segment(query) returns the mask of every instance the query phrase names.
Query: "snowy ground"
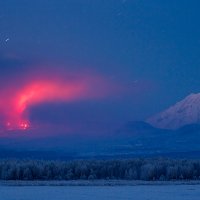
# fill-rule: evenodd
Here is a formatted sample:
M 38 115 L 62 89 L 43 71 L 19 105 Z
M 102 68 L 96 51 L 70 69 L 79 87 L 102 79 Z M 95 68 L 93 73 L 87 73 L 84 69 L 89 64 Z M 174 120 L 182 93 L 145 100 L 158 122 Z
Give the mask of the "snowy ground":
M 141 185 L 136 186 L 83 186 L 23 186 L 0 186 L 0 200 L 199 200 L 200 196 L 200 185 Z
M 129 186 L 148 185 L 173 185 L 200 185 L 200 180 L 185 180 L 179 181 L 181 180 L 175 181 L 177 180 L 171 181 L 151 181 L 133 180 L 71 180 L 67 181 L 63 180 L 55 181 L 56 180 L 46 181 L 35 180 L 33 181 L 18 181 L 20 180 L 14 181 L 2 181 L 1 179 L 0 184 L 0 186 Z

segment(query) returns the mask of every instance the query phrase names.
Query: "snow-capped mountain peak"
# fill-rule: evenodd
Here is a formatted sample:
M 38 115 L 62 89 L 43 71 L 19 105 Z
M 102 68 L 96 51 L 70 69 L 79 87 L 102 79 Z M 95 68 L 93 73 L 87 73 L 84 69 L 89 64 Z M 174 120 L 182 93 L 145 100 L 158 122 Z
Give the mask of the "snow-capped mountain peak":
M 171 129 L 177 129 L 185 125 L 191 124 L 200 123 L 200 93 L 196 93 L 198 94 L 191 94 L 181 101 L 172 106 L 166 110 L 148 119 L 147 122 L 154 126 L 158 128 Z

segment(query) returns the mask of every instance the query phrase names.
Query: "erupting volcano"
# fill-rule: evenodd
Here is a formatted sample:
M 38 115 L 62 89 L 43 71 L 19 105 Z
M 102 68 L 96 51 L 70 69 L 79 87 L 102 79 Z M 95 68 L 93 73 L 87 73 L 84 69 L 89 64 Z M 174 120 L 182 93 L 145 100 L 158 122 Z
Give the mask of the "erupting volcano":
M 29 119 L 29 115 L 28 110 L 29 106 L 31 106 L 46 102 L 67 102 L 76 101 L 94 98 L 100 98 L 108 95 L 108 83 L 102 78 L 95 76 L 86 76 L 80 77 L 73 79 L 64 78 L 63 76 L 58 77 L 50 79 L 40 77 L 40 80 L 36 79 L 34 80 L 30 79 L 20 86 L 15 88 L 14 86 L 3 92 L 1 97 L 0 104 L 0 109 L 3 116 L 3 127 L 7 130 L 26 130 L 31 128 L 31 123 Z

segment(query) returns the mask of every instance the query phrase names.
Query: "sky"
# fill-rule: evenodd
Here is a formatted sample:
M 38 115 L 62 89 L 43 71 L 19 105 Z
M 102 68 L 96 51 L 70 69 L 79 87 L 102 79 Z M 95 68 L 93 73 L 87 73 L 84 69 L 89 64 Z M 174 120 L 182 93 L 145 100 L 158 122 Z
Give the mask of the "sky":
M 200 2 L 196 0 L 171 0 L 167 1 L 157 0 L 59 0 L 8 0 L 0 2 L 0 113 L 1 127 L 12 130 L 19 128 L 24 130 L 34 126 L 48 127 L 54 125 L 67 132 L 100 132 L 113 130 L 129 121 L 138 120 L 143 120 L 175 103 L 191 93 L 200 93 L 200 55 L 200 15 L 199 10 Z

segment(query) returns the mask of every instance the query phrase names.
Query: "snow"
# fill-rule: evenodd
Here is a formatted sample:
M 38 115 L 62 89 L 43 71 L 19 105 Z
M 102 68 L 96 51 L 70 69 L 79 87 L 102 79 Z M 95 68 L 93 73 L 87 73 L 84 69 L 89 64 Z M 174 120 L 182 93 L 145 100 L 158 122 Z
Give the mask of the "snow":
M 200 93 L 196 94 L 191 94 L 181 101 L 172 106 L 166 110 L 154 116 L 147 120 L 147 122 L 154 126 L 158 128 L 172 129 L 176 129 L 181 127 L 185 125 L 191 124 L 200 123 Z
M 199 200 L 200 192 L 200 185 L 160 185 L 162 186 L 156 185 L 139 185 L 137 186 L 56 186 L 27 186 L 23 187 L 17 186 L 0 186 L 0 199 L 3 200 L 56 200 L 116 200 L 172 200 L 170 199 L 177 200 Z
M 173 185 L 200 185 L 200 181 L 198 180 L 181 180 L 161 181 L 154 181 L 134 180 L 104 180 L 103 179 L 99 180 L 51 180 L 43 181 L 39 180 L 30 181 L 12 180 L 0 181 L 0 187 L 5 186 L 19 186 L 23 187 L 28 186 L 57 186 L 55 187 L 63 186 L 67 187 L 68 186 L 105 186 L 113 186 L 111 187 L 118 186 L 144 186 L 142 185 L 149 186 L 159 186 L 164 185 L 162 186 Z

